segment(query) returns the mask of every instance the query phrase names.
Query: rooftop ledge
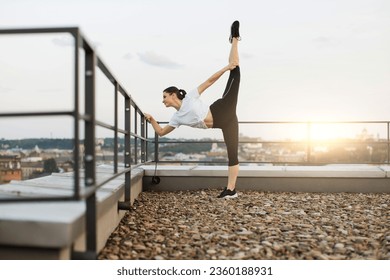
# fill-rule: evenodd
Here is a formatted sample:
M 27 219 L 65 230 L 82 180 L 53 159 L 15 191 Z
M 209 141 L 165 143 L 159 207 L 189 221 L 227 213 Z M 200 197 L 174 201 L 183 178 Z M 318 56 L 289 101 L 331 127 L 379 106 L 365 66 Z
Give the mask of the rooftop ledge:
M 316 166 L 240 166 L 239 177 L 310 177 L 315 178 L 330 177 L 349 178 L 353 177 L 360 178 L 385 178 L 390 177 L 390 166 L 385 165 L 381 166 L 363 165 L 342 165 L 332 164 L 334 165 Z M 228 166 L 202 166 L 194 165 L 182 166 L 162 165 L 157 167 L 157 176 L 203 176 L 207 177 L 220 176 L 225 176 L 228 169 Z M 155 167 L 154 165 L 146 165 L 142 167 L 145 171 L 145 176 L 153 176 Z
M 34 202 L 0 203 L 0 259 L 70 259 L 72 250 L 83 250 L 85 246 L 85 201 L 66 201 L 64 202 Z M 241 166 L 236 189 L 282 192 L 344 192 L 367 193 L 390 193 L 390 166 L 350 165 L 329 165 L 325 166 Z M 154 175 L 155 165 L 146 165 L 132 171 L 132 202 L 143 191 L 153 190 L 158 191 L 168 191 L 216 188 L 222 188 L 226 185 L 227 166 L 203 166 L 191 165 L 185 166 L 159 165 L 155 174 L 161 178 L 160 184 L 153 184 L 151 179 Z M 125 211 L 118 211 L 117 203 L 124 200 L 124 174 L 104 185 L 97 193 L 97 238 L 99 251 L 104 247 L 107 239 L 117 226 L 124 215 Z M 65 173 L 19 182 L 14 181 L 5 185 L 0 185 L 0 197 L 23 197 L 57 195 L 71 195 L 73 183 L 73 173 Z M 97 168 L 97 179 L 102 180 L 114 171 L 112 166 L 102 165 Z
M 237 189 L 268 191 L 299 192 L 335 192 L 390 193 L 390 188 L 389 180 L 390 178 L 390 166 L 385 165 L 381 166 L 361 165 L 338 165 L 317 166 L 240 166 L 239 176 L 237 182 Z M 191 166 L 158 166 L 156 174 L 161 178 L 160 184 L 156 185 L 151 182 L 155 169 L 154 165 L 143 166 L 145 173 L 143 180 L 144 189 L 148 189 L 172 191 L 186 189 L 222 188 L 225 186 L 228 166 L 199 166 L 195 165 Z

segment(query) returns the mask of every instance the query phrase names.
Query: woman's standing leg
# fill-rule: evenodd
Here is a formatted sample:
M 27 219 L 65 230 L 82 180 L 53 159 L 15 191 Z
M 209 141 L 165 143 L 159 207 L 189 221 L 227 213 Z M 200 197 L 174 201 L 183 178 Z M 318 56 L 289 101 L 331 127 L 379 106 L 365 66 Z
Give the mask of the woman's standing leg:
M 228 180 L 227 189 L 233 191 L 234 191 L 239 171 L 238 152 L 239 132 L 237 116 L 227 127 L 223 129 L 223 134 L 227 149 L 228 157 L 229 161 L 228 172 Z
M 228 174 L 228 183 L 226 187 L 219 196 L 221 198 L 233 198 L 238 196 L 235 190 L 237 178 L 239 173 L 238 152 L 238 136 L 239 138 L 238 122 L 236 114 L 236 109 L 240 78 L 238 46 L 238 38 L 232 36 L 232 44 L 229 56 L 229 63 L 237 66 L 235 69 L 231 70 L 231 74 L 229 78 L 227 86 L 222 98 L 221 101 L 225 106 L 229 108 L 227 121 L 222 127 L 224 138 L 227 148 L 229 161 Z M 237 31 L 238 33 L 238 26 Z

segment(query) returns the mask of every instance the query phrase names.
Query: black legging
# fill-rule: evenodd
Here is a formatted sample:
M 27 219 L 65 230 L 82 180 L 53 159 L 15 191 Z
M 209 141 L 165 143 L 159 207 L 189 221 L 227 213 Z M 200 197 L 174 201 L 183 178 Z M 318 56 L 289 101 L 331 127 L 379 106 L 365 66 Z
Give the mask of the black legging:
M 224 92 L 222 97 L 216 101 L 210 106 L 210 110 L 212 114 L 213 118 L 213 128 L 221 128 L 223 133 L 225 143 L 227 147 L 227 150 L 229 162 L 229 166 L 233 166 L 238 164 L 238 133 L 239 135 L 238 121 L 236 113 L 237 102 L 240 82 L 240 69 L 238 65 L 235 69 L 231 70 L 227 84 Z

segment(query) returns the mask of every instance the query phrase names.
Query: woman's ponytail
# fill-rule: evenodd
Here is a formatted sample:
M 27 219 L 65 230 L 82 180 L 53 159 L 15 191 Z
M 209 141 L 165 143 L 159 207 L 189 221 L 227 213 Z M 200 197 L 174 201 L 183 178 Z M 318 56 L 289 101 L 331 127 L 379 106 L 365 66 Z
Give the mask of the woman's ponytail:
M 171 94 L 176 94 L 177 98 L 181 100 L 185 98 L 186 94 L 187 94 L 185 90 L 181 89 L 176 88 L 178 87 L 172 86 L 167 88 L 162 92 L 165 92 Z
M 178 92 L 178 98 L 181 100 L 185 98 L 186 94 L 187 94 L 185 90 L 181 89 L 179 89 Z

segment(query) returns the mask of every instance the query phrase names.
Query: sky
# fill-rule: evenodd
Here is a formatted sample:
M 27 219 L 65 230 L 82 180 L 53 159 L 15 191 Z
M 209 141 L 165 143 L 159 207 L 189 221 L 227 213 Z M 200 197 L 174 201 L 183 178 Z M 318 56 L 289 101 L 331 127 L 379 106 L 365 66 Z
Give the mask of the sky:
M 157 120 L 168 121 L 175 109 L 162 106 L 162 90 L 172 85 L 188 90 L 195 88 L 215 72 L 227 64 L 230 45 L 228 39 L 231 22 L 239 19 L 242 40 L 239 44 L 241 75 L 240 93 L 237 113 L 240 121 L 390 121 L 390 0 L 273 0 L 209 1 L 143 0 L 0 0 L 0 29 L 34 27 L 79 27 L 102 60 L 143 111 L 152 114 Z M 70 109 L 72 105 L 72 38 L 63 33 L 47 36 L 0 36 L 0 112 L 13 112 L 23 110 Z M 0 138 L 24 138 L 39 135 L 43 137 L 69 137 L 72 125 L 69 119 L 42 125 L 44 121 L 40 118 L 24 120 L 7 118 L 0 120 Z M 265 126 L 241 126 L 241 132 L 250 136 L 262 136 L 272 131 L 281 130 L 284 138 L 296 137 L 296 133 L 305 135 L 305 126 L 272 128 Z M 101 97 L 97 103 L 98 118 L 111 123 L 107 107 L 113 103 L 109 83 L 99 76 L 97 83 L 97 92 Z M 203 130 L 179 127 L 170 137 L 222 137 L 218 130 Z M 201 96 L 203 101 L 211 105 L 222 93 L 229 74 L 225 74 Z

